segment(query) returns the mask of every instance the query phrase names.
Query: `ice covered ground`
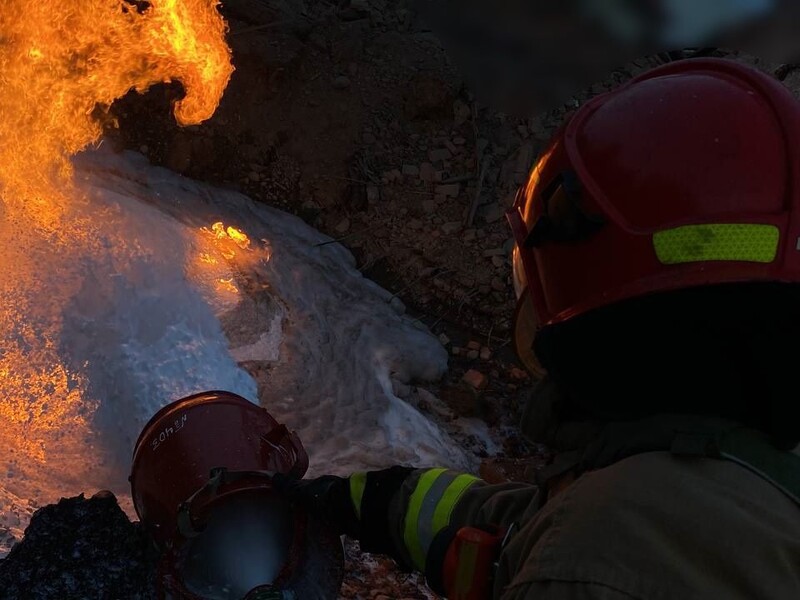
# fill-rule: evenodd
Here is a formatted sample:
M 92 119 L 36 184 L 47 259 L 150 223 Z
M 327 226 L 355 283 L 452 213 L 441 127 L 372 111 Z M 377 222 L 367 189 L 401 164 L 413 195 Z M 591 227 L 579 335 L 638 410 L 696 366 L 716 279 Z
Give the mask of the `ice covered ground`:
M 182 396 L 207 389 L 229 389 L 265 406 L 276 418 L 298 432 L 311 457 L 310 475 L 395 464 L 434 464 L 470 469 L 476 460 L 437 425 L 394 393 L 411 381 L 438 379 L 446 369 L 447 355 L 436 339 L 403 313 L 403 308 L 389 293 L 360 275 L 349 252 L 295 217 L 149 165 L 144 157 L 132 153 L 119 155 L 100 149 L 75 158 L 78 192 L 63 209 L 58 232 L 28 225 L 23 215 L 7 210 L 0 223 L 0 300 L 0 448 L 0 555 L 22 532 L 34 507 L 71 495 L 105 488 L 113 490 L 130 511 L 127 478 L 132 447 L 141 428 L 159 407 Z M 480 424 L 461 422 L 473 435 L 486 432 Z M 249 244 L 228 226 L 244 232 Z

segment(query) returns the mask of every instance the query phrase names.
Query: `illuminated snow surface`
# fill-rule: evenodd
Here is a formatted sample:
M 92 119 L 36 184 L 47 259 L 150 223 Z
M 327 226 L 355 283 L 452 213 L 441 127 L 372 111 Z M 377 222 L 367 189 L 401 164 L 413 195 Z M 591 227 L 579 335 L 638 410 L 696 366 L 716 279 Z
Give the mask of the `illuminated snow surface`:
M 397 393 L 408 396 L 408 382 L 437 380 L 447 368 L 447 355 L 436 338 L 404 314 L 402 307 L 388 292 L 361 276 L 349 251 L 327 237 L 290 215 L 255 203 L 240 194 L 217 189 L 151 166 L 140 154 L 117 154 L 101 149 L 76 158 L 76 178 L 84 198 L 70 202 L 68 218 L 82 234 L 68 248 L 32 233 L 10 219 L 0 219 L 0 254 L 4 271 L 0 286 L 6 310 L 0 319 L 0 405 L 2 460 L 0 464 L 0 556 L 21 535 L 35 507 L 83 492 L 112 489 L 132 516 L 127 480 L 130 458 L 137 435 L 157 409 L 172 400 L 206 389 L 228 389 L 264 405 L 276 419 L 298 432 L 311 457 L 310 475 L 376 468 L 398 463 L 474 468 L 476 458 Z M 458 419 L 448 430 L 461 431 L 492 451 L 485 425 Z M 223 233 L 229 225 L 247 234 L 251 244 L 244 249 Z M 215 222 L 224 223 L 221 237 L 210 228 Z M 248 362 L 258 382 L 237 364 Z M 436 399 L 427 394 L 425 400 L 436 407 Z

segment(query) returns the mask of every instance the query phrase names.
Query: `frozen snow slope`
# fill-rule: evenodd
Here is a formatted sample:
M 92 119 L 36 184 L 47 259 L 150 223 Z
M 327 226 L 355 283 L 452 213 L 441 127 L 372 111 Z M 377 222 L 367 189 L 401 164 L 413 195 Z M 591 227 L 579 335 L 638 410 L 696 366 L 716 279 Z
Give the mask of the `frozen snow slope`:
M 34 507 L 68 496 L 108 487 L 129 504 L 127 478 L 132 446 L 143 425 L 159 407 L 182 396 L 207 389 L 228 389 L 263 404 L 278 420 L 297 430 L 311 456 L 311 474 L 386 466 L 393 463 L 432 464 L 468 468 L 473 460 L 433 423 L 393 393 L 393 383 L 437 379 L 446 369 L 447 356 L 436 339 L 404 316 L 390 294 L 359 274 L 348 251 L 328 238 L 292 216 L 149 165 L 141 155 L 97 150 L 76 158 L 76 180 L 83 197 L 70 202 L 63 220 L 66 245 L 27 227 L 12 215 L 0 219 L 0 300 L 5 308 L 0 314 L 0 554 L 22 532 Z M 249 239 L 249 246 L 233 229 L 241 230 Z M 256 379 L 239 367 L 246 362 Z

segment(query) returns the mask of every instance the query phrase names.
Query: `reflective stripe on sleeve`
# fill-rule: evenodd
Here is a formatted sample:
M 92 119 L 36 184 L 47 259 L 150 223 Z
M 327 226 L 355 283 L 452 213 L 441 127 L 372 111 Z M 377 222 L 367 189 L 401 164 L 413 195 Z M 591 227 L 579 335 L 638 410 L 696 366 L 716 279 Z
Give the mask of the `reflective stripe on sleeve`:
M 433 469 L 422 474 L 410 499 L 405 519 L 404 530 L 404 543 L 415 567 L 420 570 L 424 570 L 428 550 L 436 534 L 449 524 L 454 508 L 465 492 L 480 479 L 476 477 L 444 469 Z
M 351 475 L 349 479 L 349 484 L 351 500 L 353 504 L 356 515 L 360 522 L 361 517 L 361 509 L 362 501 L 366 484 L 366 473 L 362 472 L 358 472 Z

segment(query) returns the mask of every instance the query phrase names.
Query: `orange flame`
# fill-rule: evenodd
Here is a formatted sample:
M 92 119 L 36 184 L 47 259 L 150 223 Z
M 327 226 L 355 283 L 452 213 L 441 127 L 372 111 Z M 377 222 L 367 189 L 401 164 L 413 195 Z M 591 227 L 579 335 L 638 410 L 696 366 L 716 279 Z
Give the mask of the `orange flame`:
M 0 186 L 7 204 L 10 197 L 25 202 L 46 200 L 71 172 L 68 157 L 98 141 L 103 129 L 95 116 L 97 109 L 103 111 L 132 88 L 142 93 L 158 82 L 181 81 L 187 95 L 174 105 L 174 115 L 181 125 L 195 124 L 212 117 L 233 71 L 230 52 L 224 40 L 226 25 L 217 9 L 220 0 L 149 0 L 149 6 L 140 12 L 127 0 L 36 0 L 3 0 L 0 20 Z
M 231 260 L 236 254 L 234 245 L 243 250 L 249 249 L 250 245 L 250 239 L 244 232 L 232 226 L 227 227 L 221 222 L 214 222 L 210 229 L 203 227 L 201 231 L 212 238 L 225 259 Z M 201 256 L 201 259 L 209 263 L 205 258 Z
M 68 210 L 81 200 L 71 189 L 71 156 L 97 142 L 103 132 L 100 117 L 114 101 L 133 89 L 141 93 L 159 82 L 181 81 L 186 95 L 172 107 L 180 125 L 196 124 L 213 116 L 232 73 L 231 54 L 224 40 L 227 27 L 218 10 L 219 0 L 149 0 L 145 9 L 137 10 L 132 0 L 0 0 L 0 230 L 7 243 L 0 258 L 0 269 L 13 276 L 0 279 L 0 334 L 0 382 L 3 394 L 0 404 L 0 447 L 23 466 L 32 460 L 41 463 L 39 472 L 52 462 L 52 470 L 68 464 L 76 477 L 92 475 L 91 469 L 78 464 L 86 452 L 94 405 L 85 395 L 88 382 L 62 360 L 60 347 L 62 306 L 45 306 L 50 300 L 46 289 L 34 298 L 18 292 L 16 282 L 23 281 L 32 289 L 42 286 L 37 274 L 42 268 L 57 270 L 60 264 L 43 265 L 27 253 L 25 242 L 32 229 L 64 245 L 85 244 L 92 240 L 92 225 Z M 24 476 L 13 477 L 15 495 L 26 497 L 41 494 L 49 479 L 47 473 L 27 484 Z M 0 472 L 0 488 L 9 489 L 10 476 Z M 36 314 L 50 316 L 27 324 L 35 304 Z M 67 280 L 61 298 L 80 281 Z M 63 264 L 69 264 L 69 252 L 63 253 Z M 28 468 L 24 473 L 37 473 L 37 468 Z
M 242 253 L 237 251 L 237 248 L 243 251 L 251 250 L 249 237 L 242 231 L 232 226 L 226 226 L 220 221 L 212 224 L 210 228 L 202 227 L 200 231 L 212 242 L 214 251 L 227 261 L 233 261 L 237 256 L 242 257 Z M 233 278 L 217 278 L 216 283 L 217 289 L 227 293 L 238 294 L 239 290 Z M 215 271 L 220 265 L 218 259 L 213 256 L 211 252 L 202 251 L 199 255 L 200 263 L 211 266 Z

